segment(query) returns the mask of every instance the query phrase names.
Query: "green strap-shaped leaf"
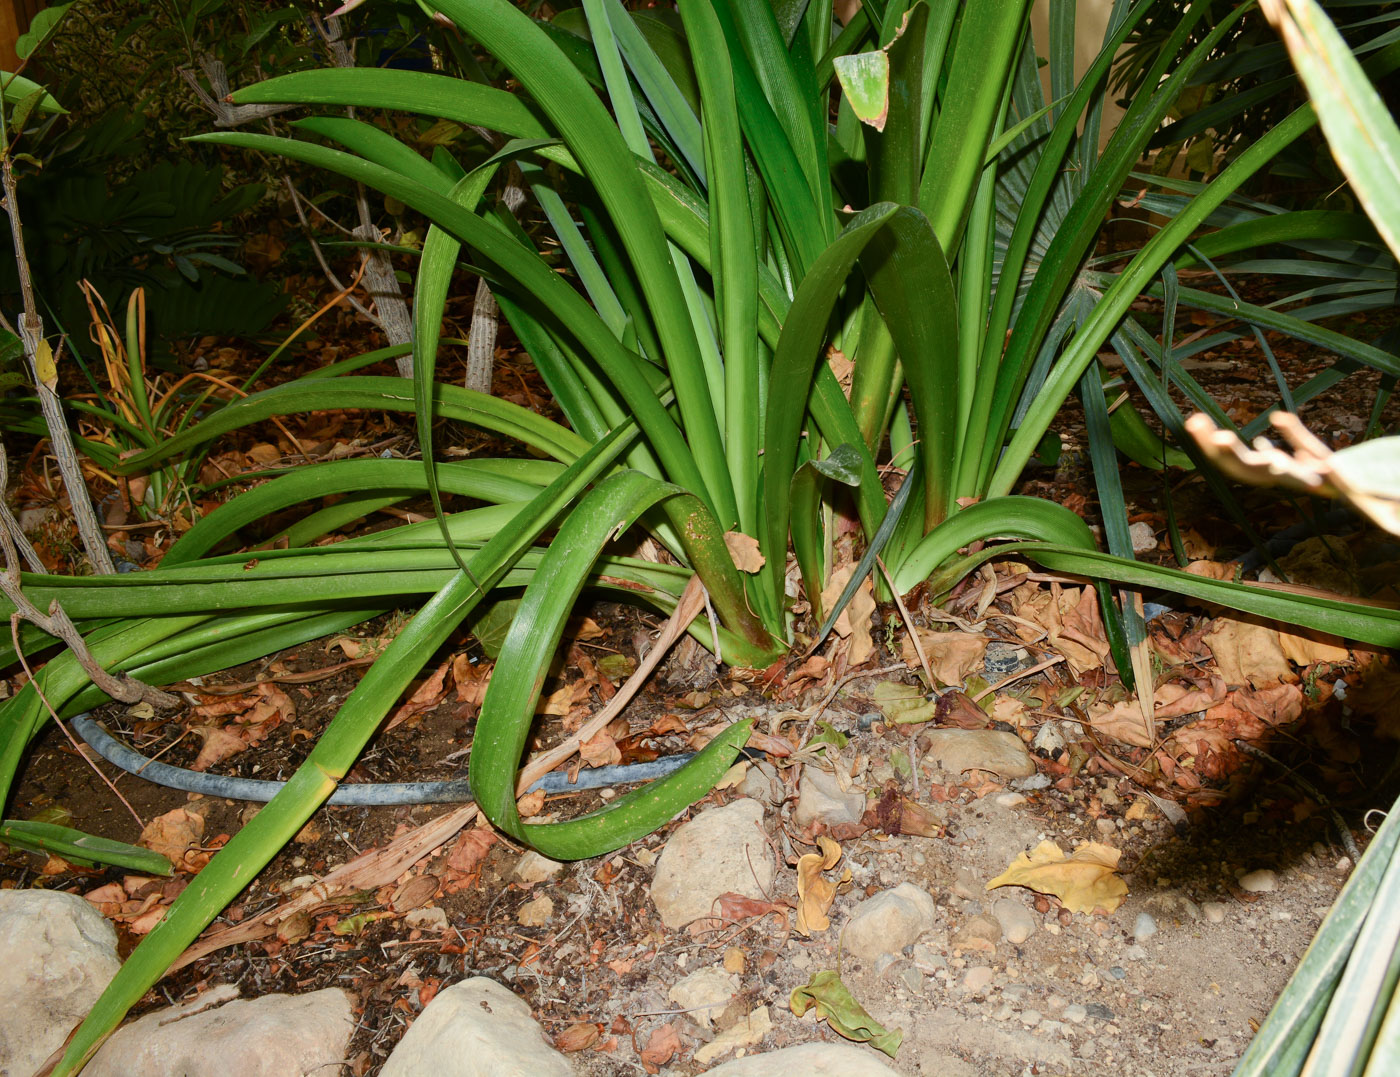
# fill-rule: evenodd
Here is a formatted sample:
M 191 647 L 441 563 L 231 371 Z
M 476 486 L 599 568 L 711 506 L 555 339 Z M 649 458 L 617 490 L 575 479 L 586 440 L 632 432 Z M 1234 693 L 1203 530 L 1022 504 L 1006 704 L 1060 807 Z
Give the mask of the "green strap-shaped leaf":
M 511 670 L 511 676 L 492 677 L 477 724 L 469 768 L 471 784 L 484 815 L 507 833 L 556 859 L 577 859 L 605 853 L 654 830 L 706 793 L 731 762 L 748 734 L 748 723 L 737 725 L 670 778 L 631 792 L 599 811 L 566 822 L 526 826 L 516 808 L 516 777 L 542 688 L 570 612 L 605 543 L 653 505 L 680 492 L 638 472 L 625 472 L 608 477 L 564 520 L 522 601 L 498 658 L 498 668 Z M 715 533 L 709 538 L 722 544 L 722 537 Z

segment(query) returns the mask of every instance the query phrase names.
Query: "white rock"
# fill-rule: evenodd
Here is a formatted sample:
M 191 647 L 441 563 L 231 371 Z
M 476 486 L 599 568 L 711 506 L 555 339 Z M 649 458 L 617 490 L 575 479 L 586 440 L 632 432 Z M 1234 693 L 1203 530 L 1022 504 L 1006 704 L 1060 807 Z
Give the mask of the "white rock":
M 1044 722 L 1036 732 L 1035 736 L 1031 743 L 1033 749 L 1053 757 L 1066 748 L 1068 743 L 1060 722 L 1050 719 Z
M 740 793 L 770 805 L 780 803 L 782 799 L 782 787 L 778 779 L 776 768 L 766 762 L 760 761 L 749 767 L 740 786 Z
M 1157 539 L 1154 531 L 1150 524 L 1140 521 L 1130 525 L 1129 534 L 1134 553 L 1145 553 L 1155 550 L 1157 546 Z
M 514 870 L 515 877 L 524 883 L 531 884 L 545 881 L 559 874 L 565 867 L 564 863 L 547 858 L 533 850 L 528 850 L 523 853 Z
M 1156 934 L 1158 930 L 1158 926 L 1155 920 L 1150 914 L 1143 912 L 1138 915 L 1135 921 L 1133 933 L 1134 939 L 1140 942 Z
M 892 889 L 875 895 L 861 902 L 853 911 L 842 932 L 842 946 L 846 951 L 871 963 L 883 954 L 898 953 L 935 925 L 936 905 L 928 892 L 910 882 L 905 882 Z
M 799 795 L 793 818 L 802 828 L 817 820 L 830 825 L 859 822 L 864 812 L 866 799 L 860 790 L 843 791 L 835 775 L 808 764 L 804 768 L 799 784 Z
M 651 895 L 666 927 L 679 928 L 699 918 L 711 916 L 715 900 L 726 891 L 761 900 L 770 890 L 775 874 L 774 854 L 761 829 L 763 806 L 753 799 L 743 798 L 724 806 L 707 809 L 677 830 L 664 846 L 651 886 Z
M 990 984 L 994 975 L 993 970 L 986 966 L 975 966 L 968 970 L 959 985 L 959 991 L 966 995 L 976 995 L 985 990 Z
M 308 1074 L 336 1073 L 344 1063 L 355 1025 L 349 994 L 335 987 L 301 995 L 272 994 L 254 999 L 222 1001 L 237 992 L 231 987 L 223 991 L 217 989 L 181 1005 L 152 1012 L 116 1031 L 83 1072 L 90 1077 L 177 1077 L 214 1072 L 250 1077 L 303 1077 Z
M 731 1051 L 759 1043 L 773 1028 L 771 1016 L 766 1006 L 760 1005 L 743 1018 L 718 1034 L 713 1040 L 697 1049 L 693 1057 L 695 1062 L 705 1065 Z
M 1226 917 L 1226 907 L 1223 903 L 1217 902 L 1206 902 L 1202 904 L 1201 908 L 1207 920 L 1212 923 L 1222 923 Z
M 1036 773 L 1036 766 L 1020 739 L 1012 733 L 994 730 L 937 729 L 926 734 L 929 744 L 926 759 L 952 775 L 975 769 L 987 771 L 1008 778 L 1026 778 Z
M 508 990 L 483 976 L 462 981 L 438 993 L 415 1021 L 381 1070 L 382 1077 L 572 1077 L 574 1072 L 567 1059 L 549 1044 L 531 1016 L 529 1006 Z
M 878 1052 L 840 1043 L 810 1043 L 723 1063 L 707 1071 L 707 1077 L 897 1077 L 899 1072 L 886 1063 Z
M 1076 1024 L 1083 1024 L 1087 1018 L 1087 1010 L 1085 1006 L 1081 1004 L 1071 1004 L 1065 1008 L 1061 1016 L 1064 1021 Z
M 706 1028 L 712 1027 L 714 1020 L 719 1017 L 739 989 L 739 978 L 718 966 L 710 966 L 696 970 L 672 987 L 667 997 L 687 1012 L 687 1016 Z
M 1001 898 L 992 905 L 992 913 L 1001 926 L 1005 939 L 1014 945 L 1018 945 L 1025 941 L 1034 933 L 1038 925 L 1035 917 L 1023 903 L 1013 898 Z
M 0 890 L 0 992 L 4 1015 L 0 1025 L 0 1074 L 31 1074 L 63 1043 L 69 1031 L 83 1018 L 120 967 L 115 930 L 91 903 L 76 895 L 44 890 Z
M 1277 873 L 1268 869 L 1261 869 L 1242 875 L 1238 881 L 1241 889 L 1247 892 L 1254 892 L 1259 893 L 1276 891 L 1278 884 Z

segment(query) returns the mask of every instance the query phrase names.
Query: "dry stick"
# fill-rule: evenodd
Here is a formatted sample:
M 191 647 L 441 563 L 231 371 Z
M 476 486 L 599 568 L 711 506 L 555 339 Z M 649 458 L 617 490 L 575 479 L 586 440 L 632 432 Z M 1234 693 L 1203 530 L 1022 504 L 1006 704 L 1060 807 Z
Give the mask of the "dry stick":
M 853 680 L 895 672 L 907 672 L 911 667 L 906 663 L 900 663 L 871 670 L 860 670 L 847 674 L 836 682 L 810 716 L 797 750 L 801 751 L 808 741 L 815 727 L 816 721 L 834 699 L 840 688 Z
M 487 394 L 491 394 L 494 366 L 494 356 L 499 320 L 499 307 L 484 277 L 479 277 L 473 303 L 468 342 L 466 371 L 464 381 L 465 388 Z M 507 183 L 499 201 L 513 216 L 517 215 L 524 200 L 518 169 L 513 163 L 508 166 Z
M 1316 800 L 1320 806 L 1328 811 L 1340 835 L 1343 845 L 1354 864 L 1359 861 L 1360 853 L 1353 836 L 1340 814 L 1331 804 L 1328 798 L 1318 789 L 1291 768 L 1269 753 L 1241 739 L 1232 741 L 1236 747 L 1248 754 L 1273 764 L 1287 773 L 1288 777 Z
M 0 545 L 4 551 L 5 570 L 0 575 L 0 591 L 16 606 L 11 618 L 17 653 L 19 653 L 18 620 L 24 619 L 62 641 L 74 655 L 84 671 L 96 686 L 113 698 L 126 703 L 147 702 L 165 709 L 179 704 L 178 698 L 126 676 L 110 674 L 95 661 L 81 634 L 55 598 L 45 616 L 22 592 L 16 544 L 7 526 L 0 526 Z M 5 488 L 7 481 L 7 455 L 0 444 L 0 491 Z
M 1065 660 L 1062 655 L 1056 655 L 1035 665 L 1014 672 L 995 684 L 989 686 L 976 694 L 969 697 L 972 702 L 976 703 L 989 694 L 998 691 L 1007 685 L 1048 668 Z
M 622 710 L 636 693 L 670 648 L 685 631 L 705 604 L 707 592 L 696 574 L 691 577 L 675 609 L 663 628 L 655 644 L 646 654 L 634 672 L 603 709 L 561 744 L 534 757 L 521 772 L 517 785 L 517 796 L 521 795 L 540 777 L 571 756 L 581 745 L 607 726 Z
M 37 312 L 30 270 L 24 246 L 11 153 L 8 145 L 0 156 L 0 179 L 4 192 L 4 207 L 9 217 L 23 305 L 19 328 L 25 354 L 41 405 L 41 409 L 83 546 L 95 573 L 102 575 L 115 574 L 115 566 L 98 522 L 55 388 L 57 380 L 53 354 L 43 335 L 43 323 Z
M 915 626 L 905 605 L 883 561 L 877 556 L 876 561 L 894 598 L 895 603 L 906 627 L 909 637 L 926 675 L 930 689 L 934 688 L 935 682 L 928 659 L 920 641 Z
M 385 334 L 391 347 L 413 342 L 412 316 L 399 288 L 392 264 L 386 252 L 377 248 L 369 248 L 365 274 L 367 290 L 374 303 L 373 319 Z M 336 65 L 341 68 L 352 68 L 356 66 L 353 53 L 342 37 L 339 20 L 333 16 L 323 20 L 313 17 L 314 24 L 328 47 Z M 384 238 L 372 219 L 364 186 L 356 182 L 356 201 L 359 223 L 352 231 L 354 237 L 368 243 L 380 243 Z M 396 360 L 400 377 L 413 377 L 413 355 L 411 351 Z M 354 108 L 348 108 L 347 115 L 354 117 Z
M 371 891 L 394 881 L 416 863 L 443 845 L 476 817 L 479 808 L 473 802 L 453 810 L 401 835 L 382 848 L 369 850 L 332 872 L 290 901 L 196 941 L 170 966 L 169 973 L 221 948 L 264 937 L 272 933 L 273 925 L 296 913 L 333 900 L 337 895 L 354 891 Z

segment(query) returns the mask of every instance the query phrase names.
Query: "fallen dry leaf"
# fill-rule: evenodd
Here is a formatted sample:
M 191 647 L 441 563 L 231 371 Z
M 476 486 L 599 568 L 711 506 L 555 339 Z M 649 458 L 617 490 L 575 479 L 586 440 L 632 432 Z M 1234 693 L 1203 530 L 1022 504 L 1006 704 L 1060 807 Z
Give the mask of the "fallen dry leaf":
M 606 732 L 601 732 L 579 745 L 579 754 L 588 766 L 595 767 L 614 765 L 621 761 L 621 753 L 614 738 Z
M 198 870 L 197 862 L 198 852 L 194 863 L 186 861 L 187 854 L 197 849 L 204 832 L 205 821 L 202 815 L 187 808 L 177 808 L 151 820 L 144 828 L 137 844 L 167 857 L 177 869 Z
M 584 1050 L 597 1043 L 601 1036 L 602 1028 L 597 1023 L 580 1022 L 570 1026 L 557 1035 L 554 1042 L 557 1049 L 563 1052 L 572 1053 Z
M 835 866 L 842 856 L 841 846 L 829 837 L 822 836 L 817 838 L 819 853 L 809 853 L 800 857 L 796 866 L 798 899 L 796 929 L 806 937 L 815 932 L 824 931 L 831 925 L 827 916 L 836 895 L 836 883 L 824 877 L 823 873 Z
M 1022 886 L 1040 893 L 1053 894 L 1072 912 L 1092 913 L 1096 907 L 1110 913 L 1116 910 L 1128 894 L 1127 884 L 1116 874 L 1120 851 L 1094 841 L 1079 846 L 1068 857 L 1054 841 L 1045 840 L 1029 853 L 1021 852 L 1004 873 L 987 883 L 987 890 L 1009 885 Z
M 196 726 L 191 730 L 203 738 L 203 746 L 191 766 L 193 771 L 203 771 L 243 751 L 248 747 L 248 743 L 243 737 L 226 729 L 214 726 Z
M 875 649 L 871 635 L 871 617 L 875 609 L 872 581 L 867 578 L 860 586 L 855 595 L 834 623 L 834 632 L 848 643 L 848 665 L 852 667 L 860 665 L 868 659 Z M 834 571 L 822 593 L 822 604 L 824 609 L 831 609 L 841 594 L 856 566 L 847 563 Z
M 1293 670 L 1284 654 L 1277 629 L 1271 625 L 1222 615 L 1203 638 L 1215 658 L 1222 677 L 1228 685 L 1259 687 L 1295 679 Z
M 679 1037 L 674 1025 L 667 1023 L 653 1030 L 640 1056 L 641 1063 L 648 1073 L 658 1073 L 660 1066 L 669 1063 L 681 1048 Z
M 760 553 L 758 539 L 738 531 L 726 531 L 724 535 L 724 540 L 738 571 L 751 574 L 760 571 L 765 563 L 765 557 Z
M 947 631 L 934 631 L 916 628 L 920 643 L 928 659 L 931 673 L 945 686 L 961 686 L 972 672 L 980 669 L 983 663 L 988 639 L 980 634 L 955 630 Z M 910 668 L 917 668 L 920 664 L 911 638 L 906 635 L 901 646 L 901 655 Z

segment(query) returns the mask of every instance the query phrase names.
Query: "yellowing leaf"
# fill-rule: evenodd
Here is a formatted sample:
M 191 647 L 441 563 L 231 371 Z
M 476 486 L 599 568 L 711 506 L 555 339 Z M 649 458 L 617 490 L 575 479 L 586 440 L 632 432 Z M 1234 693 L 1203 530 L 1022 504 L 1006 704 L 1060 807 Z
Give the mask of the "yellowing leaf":
M 41 383 L 51 391 L 55 390 L 57 382 L 56 365 L 51 347 L 47 341 L 40 340 L 37 346 L 35 357 L 35 363 L 36 373 Z
M 847 1039 L 857 1042 L 866 1042 L 894 1059 L 902 1039 L 902 1030 L 886 1030 L 859 1004 L 834 970 L 824 970 L 816 973 L 808 983 L 793 990 L 789 1004 L 794 1015 L 800 1017 L 815 1006 L 817 1018 L 826 1020 L 831 1029 Z
M 796 928 L 806 937 L 815 932 L 825 931 L 830 925 L 827 915 L 836 894 L 836 883 L 824 877 L 823 872 L 835 866 L 843 854 L 840 845 L 828 836 L 822 836 L 817 839 L 821 852 L 806 854 L 799 858 L 796 868 L 798 897 Z
M 987 884 L 988 890 L 1007 885 L 1022 886 L 1037 892 L 1055 895 L 1067 909 L 1076 912 L 1092 913 L 1097 906 L 1110 913 L 1116 910 L 1128 893 L 1127 884 L 1116 874 L 1120 851 L 1096 842 L 1082 844 L 1068 857 L 1054 841 L 1041 841 L 1033 852 L 1019 854 L 1005 872 Z

